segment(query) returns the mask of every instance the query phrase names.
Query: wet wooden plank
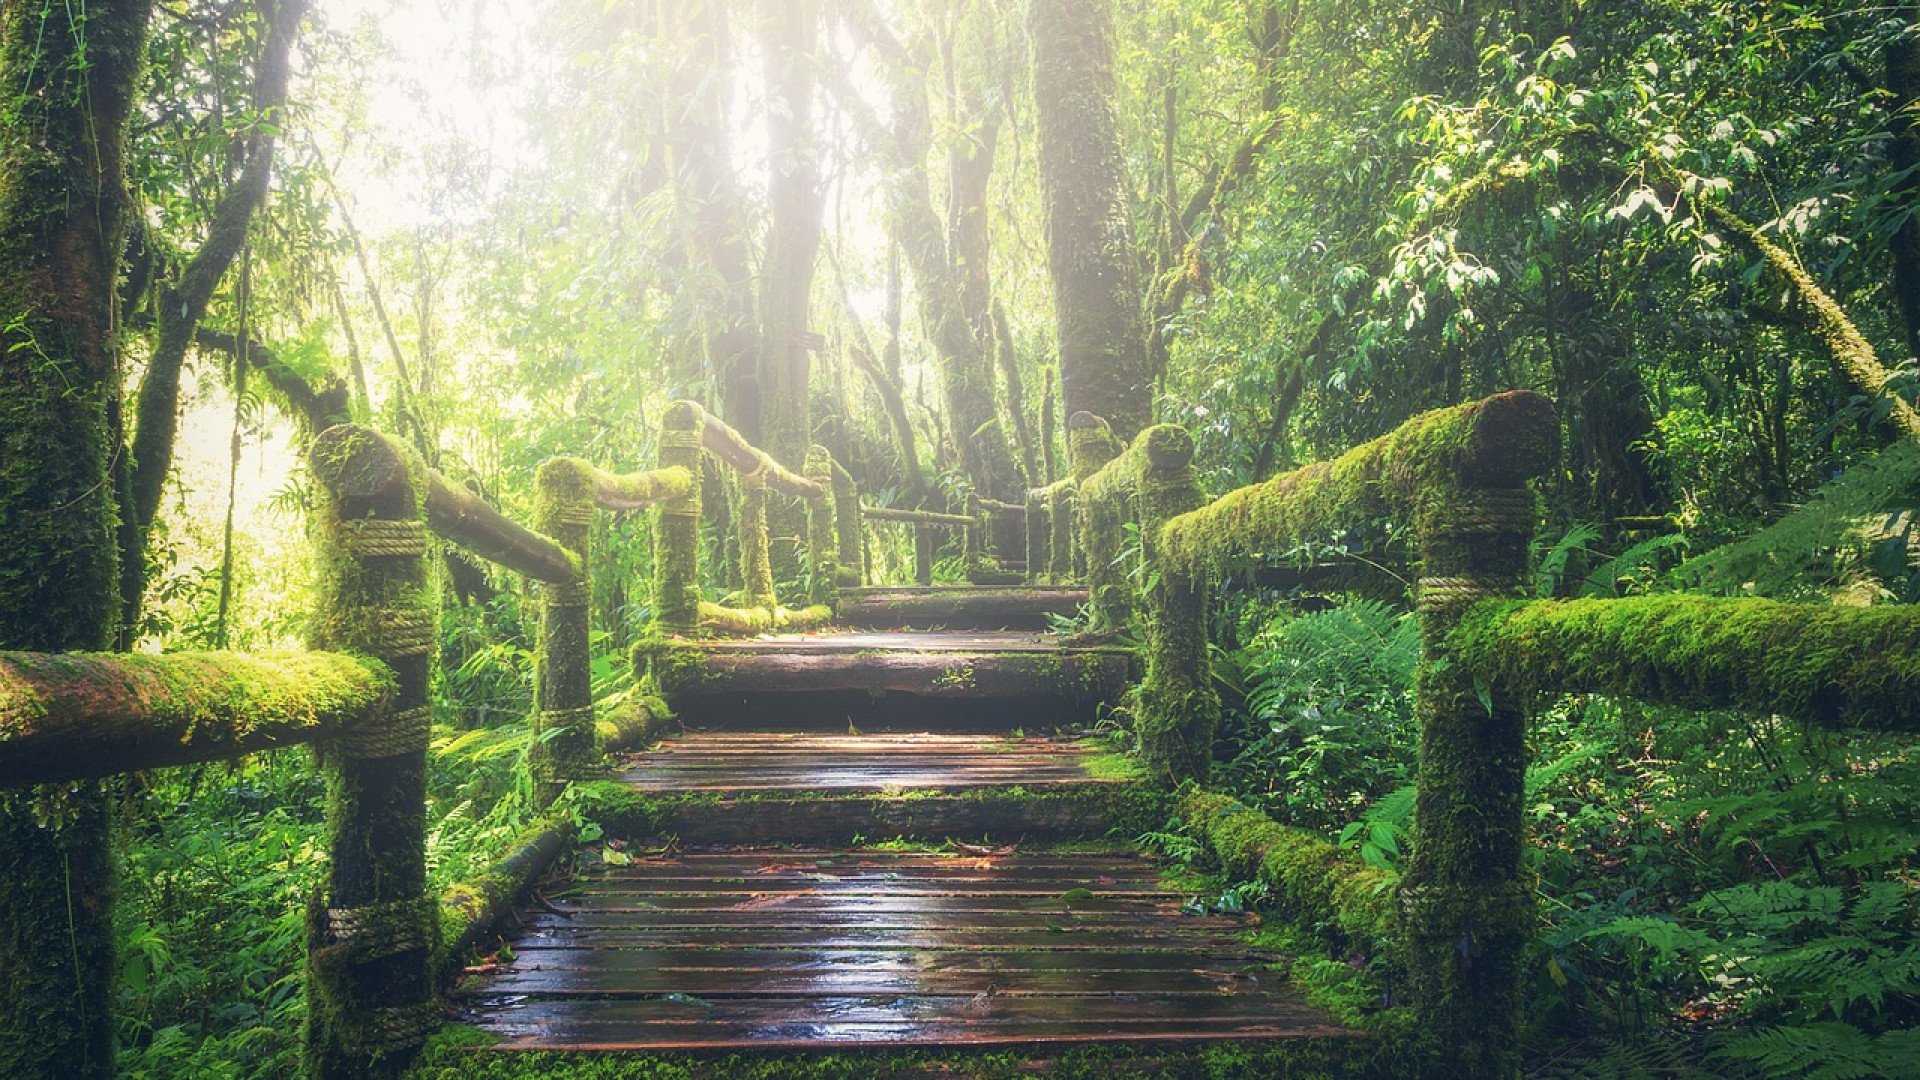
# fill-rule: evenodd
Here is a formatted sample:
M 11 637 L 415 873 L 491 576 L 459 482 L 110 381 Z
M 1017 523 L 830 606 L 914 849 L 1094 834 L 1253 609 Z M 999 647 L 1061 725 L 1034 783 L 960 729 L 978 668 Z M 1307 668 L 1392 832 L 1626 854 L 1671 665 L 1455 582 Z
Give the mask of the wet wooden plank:
M 1181 918 L 1178 896 L 1151 903 L 1139 895 L 1098 897 L 1068 900 L 1058 894 L 963 896 L 899 896 L 880 894 L 833 896 L 786 893 L 745 894 L 591 895 L 552 901 L 557 909 L 577 918 L 604 913 L 656 913 L 664 920 L 707 914 L 718 916 L 730 912 L 778 911 L 810 920 L 828 916 L 843 918 L 858 916 L 876 920 L 890 915 L 912 918 L 935 915 L 964 918 L 979 914 L 1033 914 L 1043 916 L 1152 913 L 1168 920 Z
M 767 634 L 748 639 L 715 639 L 686 643 L 712 654 L 788 652 L 822 654 L 892 651 L 925 653 L 934 652 L 1071 652 L 1060 647 L 1058 638 L 1031 631 L 970 631 L 853 632 L 809 634 Z
M 771 837 L 817 844 L 845 843 L 856 837 L 914 837 L 936 842 L 955 837 L 975 842 L 988 838 L 1005 843 L 1098 838 L 1106 835 L 1110 825 L 1097 806 L 1064 800 L 1038 806 L 1013 800 L 983 799 L 951 794 L 935 794 L 906 799 L 885 797 L 883 792 L 869 796 L 853 790 L 847 797 L 702 801 L 663 806 L 654 819 L 654 830 L 693 844 L 761 844 Z M 1033 790 L 1046 785 L 1022 784 Z
M 1199 969 L 1259 973 L 1275 957 L 1225 947 L 1212 952 L 1185 942 L 1180 950 L 1145 950 L 1122 947 L 1075 950 L 1013 947 L 995 948 L 826 948 L 736 948 L 610 947 L 558 948 L 526 943 L 517 950 L 515 964 L 537 970 L 681 972 L 686 971 L 756 971 L 760 972 L 859 971 L 927 972 L 944 971 L 1101 971 L 1163 972 Z
M 1166 929 L 1169 922 L 1187 928 L 1221 931 L 1243 927 L 1247 924 L 1219 917 L 1186 916 L 1164 911 L 1145 913 L 1135 910 L 1119 912 L 1017 911 L 954 907 L 943 911 L 938 905 L 923 904 L 910 911 L 807 911 L 808 926 L 825 930 L 869 929 L 894 931 L 935 930 L 954 925 L 956 916 L 965 913 L 965 928 L 979 930 L 1042 930 L 1062 933 L 1077 925 L 1090 929 L 1123 930 Z M 757 930 L 791 925 L 794 915 L 775 906 L 749 909 L 677 911 L 673 909 L 635 906 L 609 910 L 585 910 L 564 913 L 538 912 L 526 917 L 525 926 L 536 930 L 559 924 L 580 928 L 616 928 L 644 921 L 649 928 L 733 928 Z
M 528 928 L 517 940 L 516 948 L 563 949 L 700 949 L 718 952 L 771 949 L 847 949 L 919 951 L 941 950 L 1160 951 L 1174 952 L 1234 950 L 1244 945 L 1232 932 L 1175 932 L 1136 928 L 1103 929 L 1095 925 L 1064 924 L 1056 927 L 973 928 L 925 927 L 910 929 L 890 927 L 694 927 L 572 926 L 560 923 Z
M 488 993 L 535 995 L 545 999 L 586 996 L 686 994 L 701 997 L 750 995 L 759 998 L 833 997 L 879 995 L 1040 995 L 1151 994 L 1157 997 L 1259 993 L 1261 984 L 1255 974 L 1217 969 L 1161 970 L 898 970 L 859 968 L 840 970 L 688 970 L 666 971 L 626 968 L 544 968 L 532 963 L 518 963 L 490 983 Z
M 795 1000 L 661 999 L 594 1001 L 538 1001 L 509 1004 L 487 1017 L 486 1027 L 512 1041 L 507 1048 L 666 1049 L 729 1045 L 778 1048 L 840 1043 L 972 1045 L 1041 1041 L 1241 1039 L 1351 1036 L 1315 1009 L 1256 995 L 1031 996 L 999 994 Z

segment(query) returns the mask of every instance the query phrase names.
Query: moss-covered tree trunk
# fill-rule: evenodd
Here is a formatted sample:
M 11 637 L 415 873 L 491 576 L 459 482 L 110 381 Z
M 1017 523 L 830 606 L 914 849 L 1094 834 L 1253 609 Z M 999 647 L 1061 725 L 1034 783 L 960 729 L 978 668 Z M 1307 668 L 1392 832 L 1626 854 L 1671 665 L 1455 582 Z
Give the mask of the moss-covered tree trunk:
M 125 129 L 145 47 L 151 4 L 145 0 L 96 0 L 88 5 L 0 4 L 0 513 L 7 539 L 0 547 L 0 647 L 46 652 L 108 648 L 113 640 L 119 609 L 114 531 L 117 518 L 110 462 L 119 431 L 116 275 L 127 213 L 124 160 Z M 27 791 L 0 797 L 0 1075 L 28 1080 L 88 1080 L 111 1075 L 109 812 L 97 785 Z
M 700 527 L 703 501 L 702 419 L 693 404 L 683 401 L 669 406 L 663 417 L 658 461 L 661 467 L 678 466 L 687 469 L 693 480 L 685 496 L 658 504 L 654 533 L 654 621 L 657 632 L 668 634 L 691 634 L 698 625 L 700 595 L 699 574 Z
M 427 576 L 426 467 L 412 452 L 365 429 L 340 425 L 319 436 L 310 451 L 318 498 L 315 519 L 318 592 L 313 624 L 314 647 L 374 657 L 392 669 L 397 687 L 388 708 L 345 730 L 327 749 L 331 863 L 327 882 L 313 894 L 308 913 L 306 1072 L 316 1080 L 366 1080 L 398 1076 L 441 1021 L 429 963 L 437 934 L 437 903 L 427 892 L 425 853 L 426 752 L 430 733 L 429 683 L 438 607 Z
M 1116 119 L 1111 0 L 1033 0 L 1030 11 L 1042 192 L 1065 406 L 1069 412 L 1086 411 L 1106 419 L 1122 442 L 1129 440 L 1151 421 L 1151 389 L 1142 323 L 1142 288 L 1134 248 Z
M 812 120 L 819 0 L 761 1 L 760 21 L 761 42 L 768 92 L 766 112 L 770 169 L 767 190 L 768 221 L 760 287 L 761 333 L 760 342 L 761 438 L 753 440 L 788 467 L 798 466 L 810 445 L 809 394 L 810 351 L 807 342 L 812 285 L 821 236 L 823 204 Z
M 1886 97 L 1885 103 L 1893 136 L 1886 151 L 1895 176 L 1891 194 L 1897 209 L 1904 210 L 1899 227 L 1889 241 L 1893 267 L 1893 293 L 1902 318 L 1909 353 L 1920 357 L 1920 221 L 1913 212 L 1920 200 L 1920 112 L 1920 41 L 1915 40 L 1915 28 L 1920 28 L 1920 4 L 1901 4 L 1900 15 L 1910 28 L 1889 38 L 1884 50 Z

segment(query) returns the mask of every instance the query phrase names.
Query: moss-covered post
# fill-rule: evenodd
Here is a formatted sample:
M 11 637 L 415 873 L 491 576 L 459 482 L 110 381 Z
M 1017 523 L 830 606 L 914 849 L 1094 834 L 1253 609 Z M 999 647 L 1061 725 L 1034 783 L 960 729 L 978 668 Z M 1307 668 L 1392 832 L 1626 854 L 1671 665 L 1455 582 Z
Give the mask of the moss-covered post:
M 762 470 L 739 473 L 739 499 L 736 523 L 744 608 L 772 610 L 776 607 L 768 530 L 766 478 Z
M 859 489 L 851 474 L 837 462 L 832 462 L 832 488 L 834 504 L 834 527 L 837 543 L 839 570 L 837 583 L 856 587 L 866 583 L 866 571 Z
M 656 630 L 666 634 L 691 634 L 697 629 L 700 597 L 699 576 L 700 525 L 702 513 L 702 435 L 703 419 L 697 405 L 682 401 L 671 404 L 664 413 L 658 456 L 660 467 L 685 467 L 693 480 L 684 496 L 658 504 L 654 533 L 654 619 Z
M 818 484 L 826 494 L 819 498 L 806 500 L 808 551 L 808 604 L 834 605 L 837 601 L 837 578 L 841 560 L 839 540 L 836 530 L 837 501 L 833 493 L 833 461 L 830 453 L 823 445 L 810 445 L 804 460 L 803 471 L 806 478 Z
M 1078 495 L 1076 486 L 1070 482 L 1060 485 L 1050 500 L 1048 510 L 1049 545 L 1051 558 L 1050 575 L 1054 583 L 1061 584 L 1083 579 L 1084 573 L 1082 549 L 1076 538 L 1076 529 L 1078 514 Z
M 1205 779 L 1210 771 L 1213 739 L 1221 704 L 1211 682 L 1207 648 L 1206 618 L 1209 590 L 1203 569 L 1162 558 L 1159 533 L 1168 520 L 1206 504 L 1192 465 L 1194 448 L 1190 433 L 1177 425 L 1158 425 L 1141 434 L 1145 457 L 1136 485 L 1139 522 L 1147 574 L 1146 672 L 1139 694 L 1135 728 L 1143 759 L 1157 772 L 1167 777 Z
M 343 731 L 327 750 L 331 865 L 327 883 L 313 894 L 308 913 L 306 1072 L 317 1080 L 358 1080 L 397 1076 L 441 1020 L 430 968 L 430 950 L 437 937 L 437 904 L 427 891 L 425 856 L 425 761 L 430 729 L 428 684 L 438 611 L 427 573 L 428 534 L 422 517 L 427 481 L 425 467 L 409 449 L 364 428 L 344 424 L 321 434 L 310 449 L 318 500 L 314 518 L 318 579 L 312 638 L 316 649 L 372 656 L 394 671 L 397 689 L 388 708 Z
M 1131 607 L 1125 571 L 1118 564 L 1123 530 L 1121 508 L 1115 499 L 1093 498 L 1085 487 L 1085 482 L 1121 452 L 1121 448 L 1105 421 L 1087 412 L 1075 412 L 1068 420 L 1069 465 L 1078 488 L 1078 539 L 1085 554 L 1087 583 L 1094 631 L 1116 630 L 1125 624 Z
M 913 527 L 915 564 L 914 579 L 917 585 L 924 587 L 931 585 L 934 547 L 932 532 L 932 526 L 924 522 L 914 522 Z
M 1052 491 L 1044 489 L 1028 489 L 1025 500 L 1026 558 L 1026 580 L 1029 585 L 1042 585 L 1048 583 L 1051 557 L 1048 545 L 1051 520 L 1048 512 Z
M 963 573 L 970 581 L 987 568 L 989 558 L 988 549 L 990 526 L 976 491 L 969 490 L 966 494 L 964 516 L 968 518 L 970 523 L 962 526 L 963 560 Z
M 545 462 L 536 474 L 535 528 L 564 547 L 576 563 L 573 580 L 562 583 L 541 583 L 541 622 L 536 654 L 535 696 L 529 761 L 536 783 L 536 800 L 543 806 L 555 800 L 569 779 L 584 777 L 596 758 L 591 686 L 589 561 L 592 525 L 595 517 L 591 476 L 581 461 L 558 457 Z
M 1526 753 L 1521 701 L 1497 688 L 1478 686 L 1469 668 L 1450 654 L 1449 636 L 1469 606 L 1488 598 L 1520 595 L 1528 579 L 1528 544 L 1537 521 L 1535 501 L 1525 482 L 1543 473 L 1556 459 L 1557 424 L 1550 404 L 1533 394 L 1494 399 L 1457 433 L 1459 475 L 1428 477 L 1416 496 L 1414 520 L 1421 561 L 1418 599 L 1423 654 L 1416 685 L 1416 709 L 1421 725 L 1417 841 L 1399 892 L 1407 939 L 1410 993 L 1437 1062 L 1444 1059 L 1448 1076 L 1501 1080 L 1519 1076 L 1518 1035 L 1522 954 L 1533 927 L 1533 884 L 1523 872 L 1523 788 Z

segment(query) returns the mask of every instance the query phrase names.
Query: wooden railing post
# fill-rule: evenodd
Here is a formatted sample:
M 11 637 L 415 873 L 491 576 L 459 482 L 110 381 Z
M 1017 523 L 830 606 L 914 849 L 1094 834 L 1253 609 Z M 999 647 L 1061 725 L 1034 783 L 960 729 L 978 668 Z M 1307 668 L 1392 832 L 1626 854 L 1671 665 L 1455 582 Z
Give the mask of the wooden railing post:
M 1058 487 L 1048 506 L 1049 547 L 1051 559 L 1050 572 L 1054 583 L 1065 583 L 1084 579 L 1085 575 L 1083 548 L 1076 535 L 1078 494 L 1076 486 L 1069 482 Z
M 1535 500 L 1525 483 L 1555 460 L 1556 420 L 1544 398 L 1517 395 L 1481 412 L 1456 483 L 1431 480 L 1413 510 L 1421 561 L 1418 601 L 1422 648 L 1415 703 L 1421 726 L 1416 843 L 1399 892 L 1407 939 L 1410 992 L 1435 1055 L 1448 1061 L 1451 1076 L 1504 1080 L 1519 1074 L 1518 1031 L 1523 953 L 1534 924 L 1533 883 L 1523 871 L 1523 790 L 1527 757 L 1522 702 L 1506 691 L 1478 686 L 1468 666 L 1450 655 L 1449 638 L 1464 612 L 1482 599 L 1523 595 L 1528 579 L 1528 545 L 1537 522 Z
M 834 526 L 840 571 L 835 583 L 858 586 L 866 583 L 866 564 L 859 489 L 851 474 L 838 462 L 831 462 L 831 483 L 834 505 Z
M 833 487 L 834 462 L 826 447 L 815 444 L 808 449 L 803 466 L 803 474 L 821 487 L 826 494 L 819 498 L 806 500 L 808 552 L 808 603 L 833 606 L 837 600 L 837 580 L 841 560 L 839 538 L 836 531 L 837 503 Z
M 1115 565 L 1119 557 L 1122 526 L 1120 516 L 1111 501 L 1088 498 L 1084 488 L 1086 481 L 1120 453 L 1121 448 L 1105 421 L 1087 412 L 1075 412 L 1068 420 L 1069 463 L 1076 483 L 1082 488 L 1078 502 L 1078 537 L 1085 554 L 1085 572 L 1094 631 L 1115 630 L 1125 624 L 1130 610 L 1129 587 L 1123 570 Z
M 767 519 L 767 487 L 764 473 L 757 470 L 738 474 L 740 496 L 736 516 L 736 534 L 739 546 L 739 562 L 742 578 L 743 608 L 773 610 L 776 606 Z
M 1190 433 L 1176 425 L 1158 425 L 1142 433 L 1140 440 L 1145 456 L 1135 487 L 1143 554 L 1148 576 L 1145 592 L 1150 614 L 1145 629 L 1146 669 L 1136 713 L 1135 729 L 1143 757 L 1153 770 L 1171 777 L 1205 779 L 1210 772 L 1214 734 L 1220 715 L 1220 701 L 1211 683 L 1206 624 L 1209 584 L 1203 573 L 1162 556 L 1160 534 L 1167 521 L 1207 503 L 1192 466 L 1194 447 Z
M 1048 511 L 1048 502 L 1052 494 L 1051 489 L 1029 489 L 1025 496 L 1026 580 L 1029 585 L 1041 585 L 1049 582 L 1050 549 L 1048 545 L 1051 520 Z
M 571 581 L 541 583 L 541 622 L 537 647 L 533 733 L 529 756 L 536 783 L 537 800 L 543 807 L 556 799 L 567 780 L 583 776 L 595 759 L 595 734 L 591 687 L 589 559 L 591 527 L 595 511 L 589 474 L 575 458 L 555 458 L 543 464 L 536 474 L 535 529 L 566 548 L 576 564 Z
M 934 546 L 932 526 L 924 522 L 917 522 L 913 524 L 915 564 L 914 579 L 916 584 L 923 587 L 931 586 Z
M 659 504 L 655 527 L 654 554 L 654 620 L 658 629 L 667 634 L 691 634 L 697 629 L 699 614 L 699 530 L 702 508 L 702 475 L 701 464 L 703 420 L 696 406 L 689 402 L 674 402 L 664 413 L 658 456 L 660 467 L 684 467 L 693 479 L 685 495 Z
M 305 1042 L 306 1072 L 319 1080 L 354 1080 L 397 1076 L 441 1020 L 430 971 L 431 948 L 437 939 L 437 905 L 425 887 L 425 769 L 430 730 L 428 684 L 436 633 L 437 604 L 427 574 L 428 531 L 422 519 L 427 483 L 425 467 L 411 451 L 362 428 L 343 424 L 316 437 L 310 455 L 318 494 L 314 542 L 320 566 L 312 636 L 315 649 L 375 657 L 394 672 L 397 688 L 389 707 L 345 730 L 327 755 L 331 867 L 324 887 L 315 891 L 308 912 L 308 1013 Z

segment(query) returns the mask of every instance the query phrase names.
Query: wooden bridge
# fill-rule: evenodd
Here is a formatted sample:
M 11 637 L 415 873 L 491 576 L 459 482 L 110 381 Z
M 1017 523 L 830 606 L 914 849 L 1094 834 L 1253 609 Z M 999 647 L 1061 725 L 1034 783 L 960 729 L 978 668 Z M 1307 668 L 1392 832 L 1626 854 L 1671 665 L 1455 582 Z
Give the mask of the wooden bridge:
M 1187 433 L 1162 424 L 1122 448 L 1097 418 L 1078 413 L 1069 425 L 1072 475 L 1012 503 L 972 498 L 961 515 L 871 507 L 820 447 L 794 472 L 688 401 L 667 410 L 655 469 L 621 475 L 566 457 L 541 467 L 534 526 L 519 526 L 425 468 L 402 444 L 363 427 L 331 428 L 312 447 L 320 589 L 311 652 L 267 658 L 215 653 L 157 656 L 0 654 L 0 787 L 26 787 L 318 741 L 327 748 L 332 862 L 308 915 L 308 1071 L 324 1078 L 463 1075 L 472 1054 L 546 1049 L 580 1054 L 1016 1045 L 1035 1068 L 1069 1046 L 1139 1047 L 1130 1074 L 1183 1075 L 1207 1048 L 1236 1045 L 1273 1070 L 1502 1078 L 1516 1075 L 1521 972 L 1533 918 L 1520 809 L 1528 696 L 1576 688 L 1690 706 L 1758 709 L 1834 726 L 1920 727 L 1920 608 L 1847 609 L 1689 596 L 1562 602 L 1527 599 L 1527 546 L 1537 523 L 1529 484 L 1556 461 L 1557 420 L 1539 395 L 1514 393 L 1424 415 L 1344 456 L 1208 500 L 1195 483 Z M 1278 825 L 1206 788 L 1219 705 L 1207 669 L 1210 596 L 1238 566 L 1325 534 L 1384 521 L 1412 526 L 1424 661 L 1416 690 L 1422 734 L 1416 846 L 1397 879 L 1360 865 L 1326 839 Z M 438 610 L 425 563 L 435 535 L 542 583 L 532 769 L 549 818 L 487 876 L 430 896 L 423 857 L 429 675 Z M 1400 1000 L 1353 1027 L 1317 1011 L 1246 938 L 1253 915 L 1198 912 L 1130 840 L 1175 818 L 1231 875 L 1267 886 L 1270 910 L 1336 957 L 1371 957 L 1395 973 Z M 632 651 L 633 677 L 677 714 L 597 715 L 588 656 L 595 513 L 652 507 L 654 632 Z M 705 457 L 729 470 L 741 588 L 722 604 L 702 566 Z M 771 496 L 797 499 L 807 511 L 804 596 L 776 597 L 765 516 Z M 870 587 L 863 539 L 900 523 L 917 530 L 919 587 Z M 972 588 L 926 586 L 931 534 L 956 529 Z M 451 1015 L 473 1026 L 465 1049 L 420 1049 Z M 1086 609 L 1090 630 L 1074 640 L 1042 633 L 1048 616 Z M 995 516 L 1023 524 L 1024 551 L 995 551 Z M 604 833 L 583 848 L 574 825 L 585 817 Z

